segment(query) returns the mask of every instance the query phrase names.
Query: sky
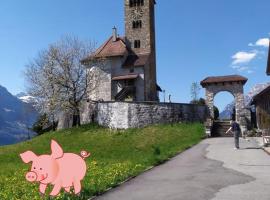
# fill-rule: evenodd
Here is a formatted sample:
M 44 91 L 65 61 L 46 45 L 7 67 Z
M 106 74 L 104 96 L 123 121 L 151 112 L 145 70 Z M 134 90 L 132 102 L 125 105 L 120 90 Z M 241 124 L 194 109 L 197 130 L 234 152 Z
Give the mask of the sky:
M 249 79 L 244 89 L 247 93 L 255 84 L 260 83 L 270 82 L 270 77 L 267 77 L 265 72 L 267 59 L 268 41 L 270 30 L 270 0 L 264 0 L 256 1 L 250 0 L 156 0 L 156 34 L 157 56 L 157 75 L 158 83 L 166 93 L 167 97 L 170 93 L 174 102 L 187 103 L 191 100 L 190 88 L 193 82 L 199 82 L 209 76 L 213 76 L 239 74 Z M 36 57 L 39 51 L 47 48 L 49 44 L 56 42 L 65 35 L 73 35 L 83 40 L 91 40 L 100 45 L 112 34 L 112 27 L 117 26 L 119 35 L 124 35 L 124 0 L 45 0 L 41 1 L 31 0 L 1 0 L 0 5 L 0 84 L 8 89 L 13 95 L 25 90 L 25 83 L 23 73 L 26 64 Z M 220 93 L 215 99 L 215 103 L 221 110 L 234 99 L 230 93 Z M 199 96 L 204 97 L 205 90 L 201 88 Z

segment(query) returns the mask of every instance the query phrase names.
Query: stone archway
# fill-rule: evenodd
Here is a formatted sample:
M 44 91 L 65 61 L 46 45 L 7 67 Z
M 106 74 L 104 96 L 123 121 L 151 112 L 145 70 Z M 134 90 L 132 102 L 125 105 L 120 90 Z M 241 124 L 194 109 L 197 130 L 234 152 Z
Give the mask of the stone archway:
M 235 100 L 236 116 L 236 120 L 241 126 L 245 131 L 246 127 L 244 120 L 245 116 L 244 94 L 244 90 L 243 87 L 247 81 L 248 79 L 242 76 L 236 75 L 232 75 L 228 76 L 222 76 L 208 77 L 204 79 L 201 83 L 202 87 L 205 88 L 206 92 L 206 103 L 208 107 L 210 112 L 210 116 L 214 119 L 214 98 L 217 93 L 224 91 L 226 91 L 230 93 L 234 96 Z

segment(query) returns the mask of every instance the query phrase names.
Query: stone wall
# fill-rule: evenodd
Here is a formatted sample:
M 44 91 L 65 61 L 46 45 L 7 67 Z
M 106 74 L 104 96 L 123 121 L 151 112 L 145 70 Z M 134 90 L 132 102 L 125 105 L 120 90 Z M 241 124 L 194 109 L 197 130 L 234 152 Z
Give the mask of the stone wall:
M 183 122 L 193 122 L 197 121 L 200 122 L 204 122 L 208 115 L 208 110 L 206 106 L 201 106 L 189 104 L 163 103 L 154 103 L 142 102 L 138 103 L 128 102 L 101 102 L 97 104 L 97 110 L 95 118 L 96 122 L 101 125 L 107 127 L 118 129 L 122 129 L 142 127 L 152 124 L 172 123 Z
M 111 64 L 110 60 L 104 60 L 106 61 L 102 61 L 96 66 L 87 66 L 88 85 L 87 92 L 87 98 L 91 100 L 98 101 L 98 100 L 109 101 L 111 100 Z

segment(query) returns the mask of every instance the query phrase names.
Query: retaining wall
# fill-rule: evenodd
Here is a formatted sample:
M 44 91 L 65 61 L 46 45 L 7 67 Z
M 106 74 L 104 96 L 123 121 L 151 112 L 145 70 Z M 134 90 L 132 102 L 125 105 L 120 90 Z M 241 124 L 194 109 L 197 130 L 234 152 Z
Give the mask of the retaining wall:
M 152 124 L 172 123 L 183 122 L 204 122 L 208 116 L 208 110 L 206 106 L 202 106 L 191 104 L 169 103 L 142 102 L 141 102 L 101 102 L 97 103 L 95 115 L 95 120 L 99 125 L 112 128 L 121 129 L 133 128 L 142 127 Z

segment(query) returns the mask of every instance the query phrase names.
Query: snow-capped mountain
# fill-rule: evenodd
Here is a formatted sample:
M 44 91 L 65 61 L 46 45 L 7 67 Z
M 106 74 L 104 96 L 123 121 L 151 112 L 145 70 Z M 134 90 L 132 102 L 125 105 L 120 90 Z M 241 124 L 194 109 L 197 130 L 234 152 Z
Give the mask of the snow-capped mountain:
M 35 135 L 36 134 L 28 129 L 32 127 L 33 123 L 37 120 L 38 114 L 33 106 L 32 102 L 27 103 L 14 96 L 8 92 L 6 88 L 0 86 L 0 145 L 4 145 L 9 144 L 16 143 L 24 140 Z
M 35 104 L 36 102 L 36 98 L 32 96 L 25 94 L 27 93 L 22 92 L 16 95 L 16 97 L 20 99 L 22 102 L 27 103 Z
M 251 102 L 254 96 L 261 92 L 263 90 L 270 85 L 270 81 L 269 83 L 265 83 L 257 84 L 253 87 L 251 89 L 248 93 L 244 96 L 245 106 L 248 106 Z M 220 114 L 219 118 L 222 119 L 229 119 L 231 116 L 233 112 L 233 107 L 234 109 L 235 102 L 233 101 L 225 107 L 225 108 Z
M 250 100 L 252 100 L 253 97 L 269 86 L 270 86 L 270 82 L 266 83 L 256 84 L 253 88 L 252 87 L 250 91 L 247 95 Z

